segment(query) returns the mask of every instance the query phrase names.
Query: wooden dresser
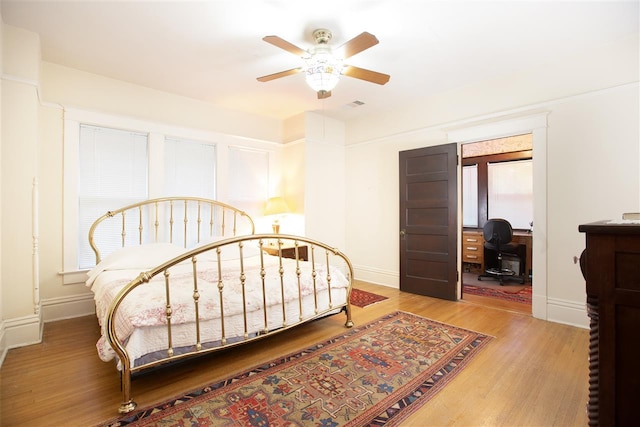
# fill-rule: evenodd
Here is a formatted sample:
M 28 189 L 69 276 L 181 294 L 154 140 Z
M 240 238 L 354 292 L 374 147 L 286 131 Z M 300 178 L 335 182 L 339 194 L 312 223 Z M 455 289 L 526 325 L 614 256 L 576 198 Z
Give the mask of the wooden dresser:
M 638 360 L 640 353 L 640 223 L 613 223 L 604 221 L 579 226 L 579 231 L 586 233 L 586 249 L 581 258 L 581 264 L 586 281 L 587 309 L 590 321 L 589 372 L 589 395 L 588 410 L 590 426 L 623 426 L 638 425 L 637 399 L 640 395 L 640 364 Z
M 482 230 L 463 230 L 462 249 L 462 263 L 469 263 L 479 265 L 480 271 L 484 271 L 484 242 Z

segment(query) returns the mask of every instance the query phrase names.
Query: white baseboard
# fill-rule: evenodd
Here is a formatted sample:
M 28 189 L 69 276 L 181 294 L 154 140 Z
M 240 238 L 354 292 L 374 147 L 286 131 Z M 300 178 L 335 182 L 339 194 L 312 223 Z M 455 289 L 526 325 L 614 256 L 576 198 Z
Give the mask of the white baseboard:
M 398 289 L 399 287 L 399 276 L 398 272 L 394 271 L 385 270 L 362 266 L 354 266 L 354 279 L 370 283 L 382 285 Z
M 589 320 L 586 308 L 586 303 L 577 303 L 573 301 L 551 298 L 547 298 L 547 320 L 558 323 L 560 323 L 582 328 L 587 329 L 589 328 Z
M 43 319 L 44 323 L 95 314 L 95 307 L 93 294 L 82 294 L 63 297 L 50 298 L 42 300 L 42 309 Z
M 538 305 L 542 310 L 538 313 L 533 313 L 535 317 L 545 320 L 577 327 L 589 329 L 589 320 L 586 309 L 586 304 L 573 301 L 543 297 L 534 294 L 532 298 L 541 298 Z M 354 266 L 354 276 L 356 280 L 360 280 L 365 282 L 387 286 L 399 289 L 399 272 L 385 270 L 362 266 Z
M 41 315 L 35 314 L 27 316 L 5 320 L 0 327 L 0 367 L 4 360 L 9 349 L 40 343 L 42 339 L 43 324 Z
M 4 323 L 0 318 L 0 367 L 1 367 L 6 356 L 7 351 L 7 349 L 8 351 L 5 338 Z
M 1 367 L 9 349 L 40 343 L 42 340 L 43 323 L 95 314 L 95 307 L 92 293 L 55 298 L 51 298 L 43 300 L 41 306 L 40 314 L 5 320 L 0 323 L 0 365 Z

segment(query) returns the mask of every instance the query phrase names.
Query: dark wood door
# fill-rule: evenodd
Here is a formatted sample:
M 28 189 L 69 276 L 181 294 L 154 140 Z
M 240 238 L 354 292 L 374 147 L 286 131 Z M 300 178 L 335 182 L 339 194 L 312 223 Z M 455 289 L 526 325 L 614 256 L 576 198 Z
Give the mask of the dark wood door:
M 408 292 L 450 300 L 457 300 L 457 145 L 454 143 L 399 152 L 400 194 L 400 290 Z

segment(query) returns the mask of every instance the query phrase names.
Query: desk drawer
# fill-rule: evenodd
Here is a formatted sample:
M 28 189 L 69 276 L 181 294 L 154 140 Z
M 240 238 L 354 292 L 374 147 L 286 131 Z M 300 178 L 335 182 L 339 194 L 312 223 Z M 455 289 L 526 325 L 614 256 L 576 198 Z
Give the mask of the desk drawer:
M 484 262 L 484 243 L 482 235 L 477 232 L 463 232 L 462 251 L 462 261 L 465 262 L 478 264 L 482 265 Z

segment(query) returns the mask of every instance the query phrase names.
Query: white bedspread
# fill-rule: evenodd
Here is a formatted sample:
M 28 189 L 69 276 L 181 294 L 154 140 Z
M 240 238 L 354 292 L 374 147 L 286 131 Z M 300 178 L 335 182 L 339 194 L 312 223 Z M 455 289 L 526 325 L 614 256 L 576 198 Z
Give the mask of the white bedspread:
M 281 282 L 284 290 L 286 324 L 290 324 L 314 316 L 316 300 L 320 310 L 327 310 L 329 305 L 326 264 L 315 264 L 315 287 L 318 297 L 314 298 L 314 282 L 310 262 L 299 262 L 300 271 L 298 276 L 295 260 L 282 259 L 284 273 L 281 280 L 278 257 L 266 255 L 260 256 L 258 249 L 245 247 L 243 251 L 244 291 L 244 305 L 239 256 L 235 255 L 238 247 L 225 247 L 222 254 L 222 280 L 220 293 L 218 266 L 211 258 L 215 253 L 198 256 L 197 281 L 199 300 L 198 307 L 201 326 L 201 342 L 219 341 L 222 335 L 220 316 L 220 294 L 223 298 L 225 338 L 281 327 L 283 323 Z M 115 354 L 106 337 L 106 317 L 112 301 L 123 287 L 140 274 L 182 253 L 183 249 L 163 244 L 128 248 L 111 255 L 90 271 L 87 284 L 93 291 L 98 319 L 103 333 L 97 344 L 98 354 L 103 361 L 113 360 Z M 167 348 L 167 329 L 165 277 L 160 273 L 149 282 L 134 289 L 124 300 L 119 309 L 115 323 L 117 337 L 126 344 L 133 365 L 136 358 Z M 174 347 L 194 345 L 196 341 L 193 267 L 189 260 L 170 269 L 170 281 L 172 338 Z M 348 281 L 339 269 L 331 266 L 331 306 L 344 304 L 346 298 Z M 267 309 L 268 324 L 264 325 L 263 296 L 261 269 L 265 270 L 266 306 L 278 306 L 278 310 Z M 245 312 L 249 331 L 244 331 Z M 304 304 L 301 313 L 299 301 L 301 295 Z

